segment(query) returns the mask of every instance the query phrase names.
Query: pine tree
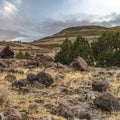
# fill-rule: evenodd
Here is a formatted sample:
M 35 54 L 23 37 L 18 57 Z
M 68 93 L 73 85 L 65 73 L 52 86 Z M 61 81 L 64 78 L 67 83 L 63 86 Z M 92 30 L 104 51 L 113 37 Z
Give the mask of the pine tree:
M 114 32 L 110 31 L 112 32 L 104 32 L 106 33 L 102 34 L 101 38 L 100 36 L 97 41 L 95 41 L 91 44 L 93 53 L 97 66 L 103 66 L 101 67 L 112 66 L 120 66 L 120 57 L 119 59 L 120 53 L 120 33 L 118 32 Z
M 58 52 L 55 56 L 55 61 L 58 62 L 62 63 L 63 64 L 69 65 L 71 61 L 70 55 L 71 53 L 71 48 L 72 44 L 71 41 L 66 38 L 66 39 L 61 46 L 61 48 L 60 52 Z
M 93 64 L 93 60 L 92 53 L 90 46 L 90 45 L 87 40 L 88 39 L 86 39 L 79 35 L 74 42 L 72 46 L 72 59 L 73 59 L 79 56 L 85 59 L 89 65 L 92 64 Z

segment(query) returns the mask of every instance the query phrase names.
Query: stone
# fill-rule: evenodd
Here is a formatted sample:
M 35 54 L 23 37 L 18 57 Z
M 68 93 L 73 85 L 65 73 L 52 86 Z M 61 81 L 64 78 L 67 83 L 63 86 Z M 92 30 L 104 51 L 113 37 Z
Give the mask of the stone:
M 20 112 L 19 111 L 15 109 L 5 108 L 0 108 L 0 120 L 22 120 L 22 116 Z
M 92 120 L 90 113 L 86 111 L 81 111 L 78 115 L 77 117 L 80 119 L 91 120 Z
M 21 80 L 13 82 L 12 85 L 12 87 L 18 88 L 25 87 L 30 83 L 25 79 L 21 79 Z
M 65 118 L 71 120 L 73 120 L 74 116 L 72 110 L 71 112 L 70 108 L 62 104 L 59 104 L 52 112 L 53 114 L 64 117 Z
M 76 71 L 87 71 L 88 70 L 88 66 L 86 62 L 82 57 L 77 57 L 79 58 L 75 58 L 70 65 L 71 68 Z
M 49 116 L 44 116 L 40 117 L 40 120 L 53 120 L 53 118 Z
M 37 76 L 35 74 L 31 73 L 30 72 L 27 76 L 27 80 L 31 82 L 30 83 L 34 82 L 37 78 Z
M 53 84 L 54 80 L 53 82 L 53 79 L 50 74 L 43 72 L 41 72 L 37 74 L 37 80 L 41 83 L 47 87 Z
M 7 47 L 4 47 L 0 54 L 1 58 L 7 59 L 10 58 L 14 58 L 14 53 L 9 46 L 5 46 Z
M 109 85 L 106 81 L 96 80 L 97 81 L 93 81 L 92 84 L 92 88 L 94 91 L 103 92 L 107 91 L 107 90 L 109 86 Z
M 109 93 L 104 93 L 100 95 L 95 98 L 94 103 L 94 104 L 102 109 L 104 109 L 110 112 L 115 111 L 119 111 L 120 109 L 120 104 L 118 100 L 112 95 Z
M 9 83 L 10 82 L 16 81 L 16 76 L 14 75 L 8 74 L 10 75 L 5 76 L 5 81 L 6 79 Z

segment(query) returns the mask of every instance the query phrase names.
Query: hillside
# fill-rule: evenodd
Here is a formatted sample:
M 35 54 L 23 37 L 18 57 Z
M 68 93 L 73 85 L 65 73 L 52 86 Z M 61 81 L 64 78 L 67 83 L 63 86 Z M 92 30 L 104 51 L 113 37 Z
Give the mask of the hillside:
M 83 37 L 87 38 L 88 41 L 91 42 L 96 39 L 103 33 L 106 31 L 120 31 L 120 27 L 113 27 L 109 28 L 102 26 L 77 26 L 73 27 L 67 28 L 51 36 L 46 37 L 30 43 L 32 44 L 30 45 L 38 46 L 36 47 L 44 48 L 51 52 L 51 50 L 53 54 L 58 51 L 60 46 L 65 39 L 67 37 L 69 40 L 74 41 L 77 36 L 80 35 L 85 36 Z

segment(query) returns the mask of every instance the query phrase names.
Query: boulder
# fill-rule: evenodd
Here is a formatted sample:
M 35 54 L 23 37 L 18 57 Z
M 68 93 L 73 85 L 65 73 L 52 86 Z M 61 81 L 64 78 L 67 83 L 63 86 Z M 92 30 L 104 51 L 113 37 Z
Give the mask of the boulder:
M 22 120 L 22 117 L 20 112 L 15 109 L 5 108 L 1 108 L 0 111 L 0 120 Z
M 16 81 L 16 76 L 14 75 L 8 74 L 10 75 L 5 76 L 5 81 L 6 79 L 9 83 L 10 82 Z
M 102 109 L 104 109 L 110 112 L 115 111 L 119 111 L 120 109 L 120 104 L 118 100 L 112 95 L 109 93 L 104 93 L 100 95 L 95 98 L 94 103 L 94 104 Z
M 76 71 L 87 71 L 88 70 L 88 66 L 86 62 L 82 57 L 77 57 L 79 58 L 75 58 L 70 65 L 71 68 Z
M 53 58 L 52 58 L 49 56 L 41 54 L 41 55 L 38 56 L 34 59 L 38 61 L 38 66 L 51 67 L 53 66 L 54 62 Z
M 74 119 L 74 115 L 70 108 L 62 104 L 59 104 L 52 112 L 53 114 L 64 117 L 65 118 L 68 120 L 73 120 Z
M 7 59 L 10 58 L 14 58 L 14 52 L 9 48 L 11 47 L 8 46 L 4 47 L 0 54 L 1 58 Z
M 81 111 L 77 117 L 77 118 L 82 119 L 88 120 L 92 120 L 90 113 L 86 111 Z
M 106 81 L 96 80 L 97 81 L 93 81 L 92 84 L 92 88 L 94 91 L 103 92 L 104 92 L 108 89 L 109 85 Z
M 41 72 L 37 74 L 37 81 L 38 81 L 47 87 L 51 85 L 51 83 L 52 85 L 54 81 L 53 80 L 53 79 L 50 74 L 43 72 Z
M 12 85 L 12 87 L 18 88 L 25 87 L 30 83 L 25 79 L 21 79 L 21 80 L 13 82 Z
M 29 83 L 33 83 L 37 78 L 37 75 L 33 73 L 29 73 L 27 76 L 27 80 L 31 82 Z

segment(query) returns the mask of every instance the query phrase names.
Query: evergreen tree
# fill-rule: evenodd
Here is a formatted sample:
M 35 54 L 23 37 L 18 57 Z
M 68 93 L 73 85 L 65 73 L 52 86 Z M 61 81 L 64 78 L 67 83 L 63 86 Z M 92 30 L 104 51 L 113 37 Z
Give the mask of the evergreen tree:
M 97 66 L 103 66 L 101 67 L 112 66 L 120 66 L 120 56 L 119 58 L 120 54 L 120 33 L 118 32 L 114 32 L 110 31 L 112 32 L 106 32 L 100 37 L 99 37 L 97 41 L 95 41 L 91 44 L 93 53 L 96 63 Z
M 68 65 L 71 61 L 70 55 L 71 53 L 71 48 L 72 44 L 71 41 L 66 38 L 66 39 L 61 46 L 61 48 L 60 52 L 55 55 L 55 60 L 56 62 L 60 62 L 60 63 Z
M 92 51 L 90 45 L 87 40 L 88 39 L 86 39 L 79 35 L 74 42 L 72 46 L 72 54 L 71 52 L 72 56 L 72 60 L 73 59 L 79 56 L 80 56 L 86 60 L 86 61 L 89 65 L 93 64 L 93 60 Z

